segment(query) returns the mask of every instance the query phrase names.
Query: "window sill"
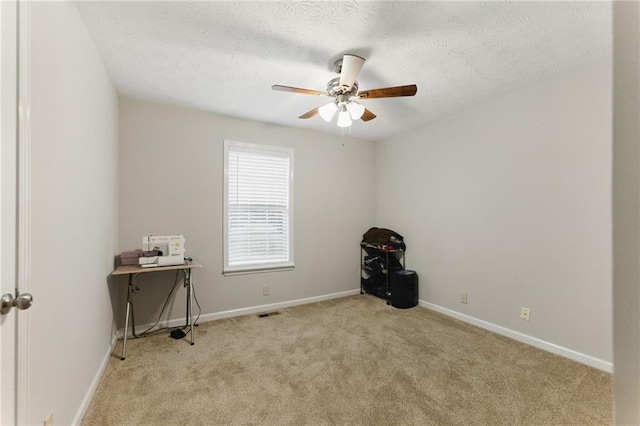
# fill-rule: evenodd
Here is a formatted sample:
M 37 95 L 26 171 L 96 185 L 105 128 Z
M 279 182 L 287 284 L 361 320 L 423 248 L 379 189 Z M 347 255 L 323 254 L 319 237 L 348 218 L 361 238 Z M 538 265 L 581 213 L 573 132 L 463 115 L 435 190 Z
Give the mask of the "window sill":
M 229 276 L 251 274 L 265 273 L 272 272 L 289 271 L 294 269 L 294 265 L 279 265 L 277 266 L 269 266 L 237 268 L 230 268 L 222 271 L 224 276 Z

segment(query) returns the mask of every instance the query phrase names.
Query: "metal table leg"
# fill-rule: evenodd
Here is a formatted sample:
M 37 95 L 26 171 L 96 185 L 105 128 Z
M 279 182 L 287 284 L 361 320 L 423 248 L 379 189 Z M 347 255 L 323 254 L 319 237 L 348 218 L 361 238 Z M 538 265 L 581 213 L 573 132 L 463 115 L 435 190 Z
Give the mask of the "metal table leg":
M 191 269 L 187 269 L 188 283 L 188 290 L 187 288 L 188 296 L 188 303 L 189 307 L 188 312 L 188 318 L 190 326 L 191 336 L 191 345 L 194 345 L 194 331 L 193 308 L 193 283 L 191 273 Z
M 132 306 L 132 298 L 133 278 L 133 274 L 129 274 L 128 290 L 127 299 L 126 313 L 125 322 L 124 334 L 123 347 L 122 353 L 121 360 L 125 360 L 126 354 L 126 345 L 128 330 L 128 326 L 131 304 Z
M 189 322 L 190 314 L 190 308 L 189 299 L 190 295 L 189 278 L 188 272 L 187 270 L 183 270 L 184 288 L 185 286 L 187 293 L 186 302 L 186 306 L 185 327 L 191 326 L 190 325 L 190 320 Z
M 186 304 L 186 316 L 185 320 L 186 322 L 185 326 L 190 327 L 191 338 L 191 345 L 194 345 L 194 326 L 192 304 L 193 293 L 193 289 L 191 273 L 191 269 L 183 269 L 184 277 L 184 285 L 186 288 L 187 293 Z

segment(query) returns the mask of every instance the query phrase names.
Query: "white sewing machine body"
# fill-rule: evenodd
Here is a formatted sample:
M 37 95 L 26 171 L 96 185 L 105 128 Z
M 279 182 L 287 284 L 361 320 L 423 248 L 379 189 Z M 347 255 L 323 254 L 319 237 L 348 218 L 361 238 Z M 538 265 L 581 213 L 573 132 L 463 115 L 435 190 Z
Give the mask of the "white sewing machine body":
M 173 235 L 169 236 L 146 236 L 142 237 L 142 251 L 159 250 L 163 255 L 148 257 L 139 257 L 139 263 L 142 267 L 163 266 L 180 265 L 184 264 L 184 255 L 185 251 L 184 246 L 185 240 L 182 235 Z

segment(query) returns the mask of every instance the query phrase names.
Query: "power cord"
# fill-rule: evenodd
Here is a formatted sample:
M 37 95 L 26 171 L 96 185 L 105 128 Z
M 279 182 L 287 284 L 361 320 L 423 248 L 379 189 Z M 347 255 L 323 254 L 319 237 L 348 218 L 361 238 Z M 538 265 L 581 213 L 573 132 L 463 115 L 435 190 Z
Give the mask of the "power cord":
M 159 322 L 177 285 L 178 281 L 178 277 L 179 271 L 176 270 L 176 275 L 174 279 L 174 282 L 162 308 L 157 320 L 154 324 L 142 332 L 134 335 L 135 338 L 139 338 L 154 335 L 162 331 L 169 330 L 181 329 L 190 328 L 185 334 L 185 336 L 189 334 L 192 329 L 187 325 L 179 327 L 164 327 L 151 331 Z M 194 322 L 194 326 L 198 326 L 197 323 L 201 315 L 202 310 L 196 295 L 195 287 L 192 287 L 193 295 L 195 301 L 199 311 L 197 316 Z
M 148 332 L 153 329 L 159 322 L 174 291 L 178 282 L 178 270 L 176 270 L 176 274 L 174 280 L 174 282 L 164 304 L 156 322 L 150 327 L 146 330 L 133 337 L 145 337 L 154 333 L 173 328 L 174 327 L 165 327 L 155 330 L 151 333 Z

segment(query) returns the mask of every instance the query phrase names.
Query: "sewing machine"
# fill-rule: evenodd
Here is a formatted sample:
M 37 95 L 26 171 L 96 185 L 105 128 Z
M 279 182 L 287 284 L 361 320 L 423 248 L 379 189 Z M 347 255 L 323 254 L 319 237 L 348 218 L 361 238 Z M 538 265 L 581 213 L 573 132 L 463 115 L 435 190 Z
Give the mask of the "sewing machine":
M 161 253 L 157 256 L 147 257 L 139 257 L 139 266 L 146 267 L 180 265 L 184 264 L 184 246 L 185 240 L 182 235 L 172 235 L 170 236 L 146 236 L 142 237 L 142 248 L 143 252 L 148 252 L 153 250 L 157 250 Z

